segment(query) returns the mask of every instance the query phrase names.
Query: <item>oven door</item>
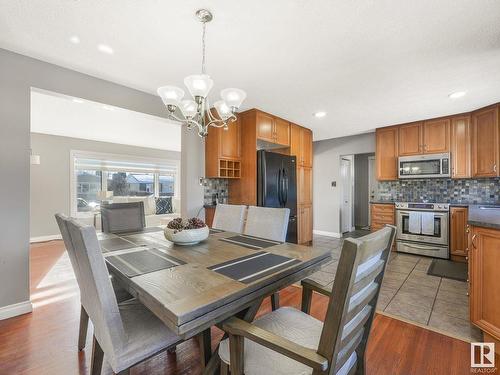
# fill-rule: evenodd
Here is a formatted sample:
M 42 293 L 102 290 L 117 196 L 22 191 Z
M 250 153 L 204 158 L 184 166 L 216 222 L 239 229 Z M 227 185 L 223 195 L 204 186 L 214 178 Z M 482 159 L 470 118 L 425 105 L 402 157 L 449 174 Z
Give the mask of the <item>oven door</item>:
M 448 222 L 449 212 L 434 212 L 434 235 L 416 234 L 409 232 L 409 216 L 410 210 L 397 210 L 397 239 L 400 240 L 411 241 L 434 244 L 446 246 L 448 245 Z

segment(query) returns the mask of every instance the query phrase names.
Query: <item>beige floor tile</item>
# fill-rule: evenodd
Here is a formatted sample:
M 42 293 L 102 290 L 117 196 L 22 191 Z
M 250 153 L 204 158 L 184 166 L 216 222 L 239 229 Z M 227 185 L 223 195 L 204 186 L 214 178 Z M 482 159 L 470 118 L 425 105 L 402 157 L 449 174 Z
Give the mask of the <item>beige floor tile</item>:
M 386 273 L 384 276 L 382 283 L 382 287 L 386 287 L 392 289 L 399 289 L 403 284 L 406 278 L 406 277 L 403 273 L 402 276 L 404 277 L 396 277 L 389 275 Z
M 458 304 L 467 305 L 467 307 L 469 303 L 469 299 L 466 293 L 457 293 L 444 290 L 440 288 L 437 295 L 436 300 L 440 300 L 444 301 Z
M 412 293 L 416 295 L 421 296 L 428 297 L 434 299 L 436 296 L 438 291 L 438 287 L 432 287 L 424 286 L 420 284 L 408 280 L 401 286 L 400 290 L 401 292 Z
M 436 314 L 441 314 L 448 315 L 453 317 L 460 318 L 465 320 L 469 320 L 469 306 L 464 304 L 458 303 L 460 304 L 445 301 L 441 300 L 436 300 L 433 307 L 433 312 L 436 312 Z
M 399 301 L 394 298 L 385 309 L 384 311 L 390 314 L 412 321 L 422 324 L 426 325 L 430 316 L 431 310 L 422 306 L 415 306 Z
M 392 298 L 393 297 L 390 297 L 380 294 L 377 302 L 376 309 L 376 310 L 380 311 L 384 311 L 384 310 L 388 305 Z
M 468 286 L 466 282 L 455 280 L 444 278 L 442 278 L 440 289 L 448 291 L 462 294 L 466 294 L 468 290 Z
M 421 262 L 417 263 L 414 269 L 414 270 L 421 271 L 427 273 L 427 271 L 430 266 L 430 264 L 424 263 L 419 263 Z
M 413 263 L 403 262 L 401 262 L 396 259 L 388 264 L 387 266 L 387 270 L 395 272 L 403 273 L 407 274 L 411 272 L 415 266 Z
M 433 312 L 429 322 L 429 326 L 437 329 L 468 340 L 473 341 L 480 341 L 482 337 L 480 330 L 475 327 L 467 320 L 454 317 L 434 311 Z
M 414 271 L 409 275 L 408 279 L 409 281 L 414 282 L 423 286 L 431 287 L 436 288 L 439 286 L 441 278 L 433 276 L 430 276 L 423 272 L 415 271 Z
M 430 265 L 435 258 L 425 257 L 421 257 L 419 261 L 419 264 L 425 264 Z
M 397 301 L 406 304 L 412 305 L 416 307 L 423 307 L 427 309 L 431 310 L 434 303 L 434 297 L 430 296 L 425 296 L 417 294 L 410 292 L 399 290 L 394 297 L 393 301 Z
M 421 257 L 416 255 L 408 254 L 400 254 L 402 253 L 398 254 L 397 259 L 398 262 L 404 262 L 411 263 L 415 265 L 416 264 L 420 261 Z

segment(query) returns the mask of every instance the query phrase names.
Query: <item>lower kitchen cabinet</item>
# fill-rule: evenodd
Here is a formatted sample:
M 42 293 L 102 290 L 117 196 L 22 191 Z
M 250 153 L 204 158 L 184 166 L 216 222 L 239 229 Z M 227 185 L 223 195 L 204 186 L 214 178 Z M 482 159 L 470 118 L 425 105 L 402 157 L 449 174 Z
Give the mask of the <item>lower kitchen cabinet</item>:
M 312 224 L 313 220 L 312 213 L 312 205 L 299 205 L 297 211 L 297 219 L 298 241 L 299 244 L 306 244 L 312 242 Z
M 215 213 L 215 207 L 205 207 L 205 222 L 208 227 L 211 228 L 212 226 Z
M 468 213 L 468 207 L 450 207 L 450 213 L 451 217 L 450 224 L 450 252 L 452 261 L 466 262 L 466 258 L 469 250 L 468 245 L 468 239 L 470 228 L 467 223 Z
M 471 247 L 469 254 L 470 308 L 470 317 L 472 322 L 484 332 L 485 337 L 485 341 L 497 341 L 496 348 L 500 343 L 500 234 L 500 230 L 473 226 L 472 228 Z

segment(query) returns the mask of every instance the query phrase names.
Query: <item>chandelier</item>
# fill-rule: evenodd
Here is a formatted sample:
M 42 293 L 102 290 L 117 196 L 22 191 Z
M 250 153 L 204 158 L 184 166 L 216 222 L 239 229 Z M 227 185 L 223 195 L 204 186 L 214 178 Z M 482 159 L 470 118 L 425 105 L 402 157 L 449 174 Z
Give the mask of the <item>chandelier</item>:
M 175 86 L 165 86 L 158 88 L 157 92 L 162 99 L 168 111 L 168 117 L 187 126 L 188 129 L 197 129 L 199 137 L 207 137 L 209 126 L 227 129 L 229 123 L 236 120 L 236 112 L 246 97 L 246 93 L 242 90 L 235 88 L 229 88 L 225 89 L 220 92 L 221 100 L 216 101 L 213 105 L 217 113 L 218 117 L 214 115 L 210 106 L 208 99 L 208 95 L 213 85 L 213 80 L 206 74 L 205 61 L 206 63 L 205 48 L 205 44 L 206 24 L 212 20 L 213 16 L 211 12 L 205 9 L 201 9 L 196 12 L 196 15 L 202 24 L 202 55 L 201 74 L 197 74 L 188 76 L 184 79 L 184 83 L 191 95 L 192 99 L 187 99 L 183 100 L 184 92 L 182 89 Z

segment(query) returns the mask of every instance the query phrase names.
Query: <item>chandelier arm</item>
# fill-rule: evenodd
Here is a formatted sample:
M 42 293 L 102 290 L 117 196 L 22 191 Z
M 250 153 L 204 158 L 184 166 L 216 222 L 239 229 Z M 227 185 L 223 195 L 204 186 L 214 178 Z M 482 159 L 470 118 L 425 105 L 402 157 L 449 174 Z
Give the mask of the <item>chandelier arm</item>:
M 183 119 L 179 118 L 172 113 L 169 113 L 169 118 L 176 120 L 174 121 L 183 122 L 187 122 L 190 121 L 186 118 Z

